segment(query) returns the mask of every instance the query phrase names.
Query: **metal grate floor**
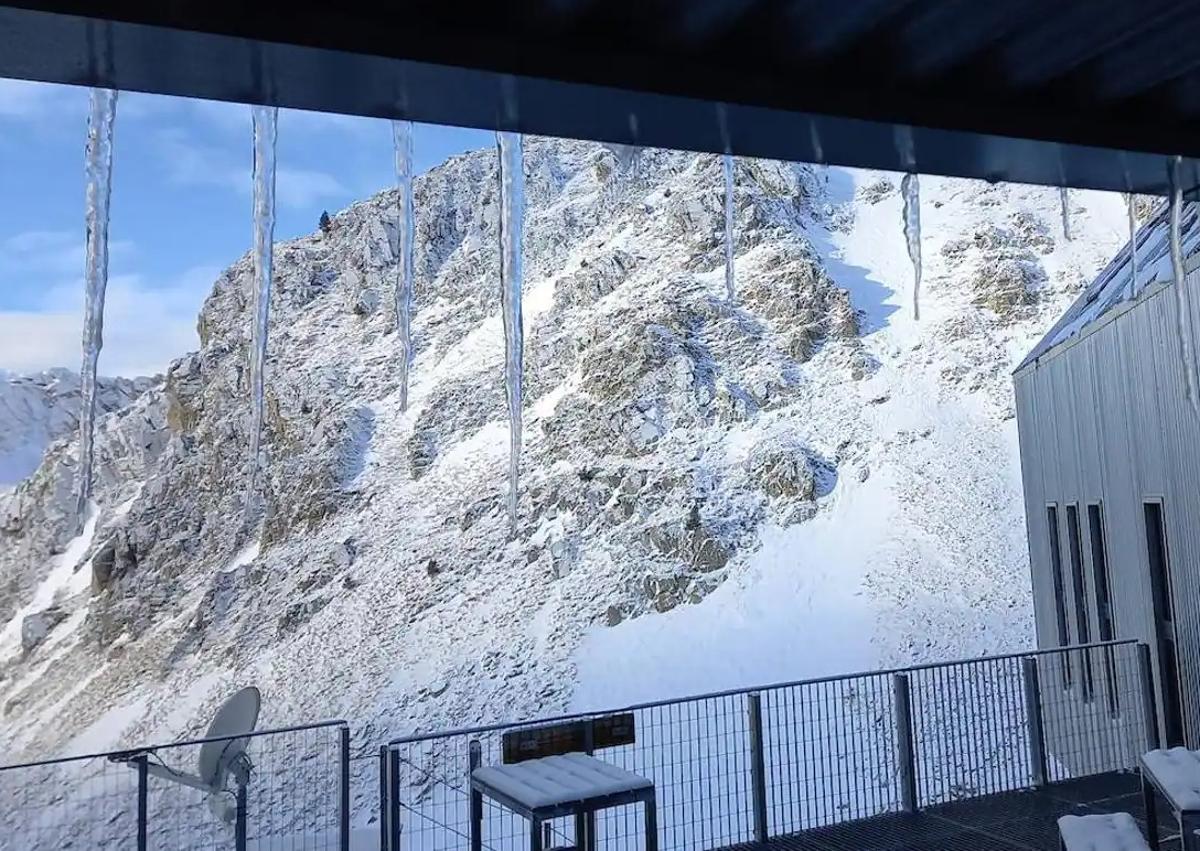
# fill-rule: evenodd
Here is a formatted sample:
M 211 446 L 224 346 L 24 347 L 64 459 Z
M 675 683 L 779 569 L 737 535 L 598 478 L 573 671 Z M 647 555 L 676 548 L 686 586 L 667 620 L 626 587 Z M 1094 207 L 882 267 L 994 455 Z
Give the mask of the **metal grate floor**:
M 1040 789 L 999 794 L 940 805 L 915 814 L 895 814 L 819 828 L 770 840 L 765 846 L 751 844 L 737 846 L 726 851 L 896 851 L 1052 851 L 1058 851 L 1057 817 L 1068 814 L 1130 812 L 1142 825 L 1143 811 L 1137 774 L 1115 773 L 1058 783 Z M 1159 807 L 1161 849 L 1178 851 L 1178 828 L 1165 805 Z

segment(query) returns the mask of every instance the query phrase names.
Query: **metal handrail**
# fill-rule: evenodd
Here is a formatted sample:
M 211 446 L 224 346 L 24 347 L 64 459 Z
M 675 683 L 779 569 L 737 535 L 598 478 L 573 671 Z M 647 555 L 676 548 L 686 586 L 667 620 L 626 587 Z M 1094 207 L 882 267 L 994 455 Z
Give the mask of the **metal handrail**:
M 80 761 L 132 755 L 164 749 L 194 746 L 209 743 L 262 737 L 336 727 L 349 728 L 349 722 L 337 719 L 319 722 L 227 735 L 168 742 L 109 751 L 52 758 L 28 762 L 0 765 L 0 772 L 10 770 L 42 767 Z
M 682 703 L 722 698 L 803 686 L 810 686 L 876 676 L 885 676 L 959 666 L 1057 654 L 1136 644 L 1137 639 L 1120 639 L 1108 641 L 1051 648 L 1045 648 L 988 656 L 969 657 L 960 659 L 892 668 L 868 670 L 746 687 L 739 687 L 718 691 L 688 695 L 632 704 L 620 707 L 536 717 L 524 720 L 500 722 L 484 725 L 448 729 L 424 733 L 415 733 L 389 740 L 386 744 L 390 747 L 455 736 L 482 734 L 535 724 L 549 724 L 584 719 L 603 713 L 634 712 Z

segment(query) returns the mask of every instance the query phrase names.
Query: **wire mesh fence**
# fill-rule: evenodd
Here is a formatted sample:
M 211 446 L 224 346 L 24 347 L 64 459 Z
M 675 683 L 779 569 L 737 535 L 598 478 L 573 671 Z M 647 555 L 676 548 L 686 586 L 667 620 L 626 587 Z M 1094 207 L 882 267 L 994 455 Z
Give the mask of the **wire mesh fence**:
M 596 753 L 600 758 L 652 780 L 658 792 L 658 840 L 660 849 L 715 849 L 859 819 L 1133 767 L 1149 741 L 1141 644 L 1113 642 L 1088 647 L 1034 652 L 822 679 L 623 708 L 635 717 L 635 741 Z M 501 763 L 503 735 L 524 728 L 601 717 L 577 714 L 520 725 L 498 725 L 396 740 L 381 749 L 381 763 L 391 779 L 381 790 L 381 846 L 392 851 L 436 851 L 470 848 L 470 743 L 478 742 L 481 765 Z M 500 851 L 529 847 L 529 828 L 525 820 L 485 797 L 480 847 Z M 642 849 L 642 814 L 628 807 L 597 813 L 596 848 Z M 572 820 L 551 823 L 547 847 L 576 845 Z M 1076 671 L 1072 684 L 1064 688 L 1066 667 Z M 1091 666 L 1092 684 L 1085 689 L 1082 673 Z M 756 779 L 755 759 L 764 767 Z
M 332 851 L 349 848 L 348 766 L 349 730 L 344 721 L 141 748 L 134 750 L 66 758 L 0 768 L 0 850 L 39 851 L 43 849 L 171 849 L 219 849 L 265 851 Z M 237 771 L 214 779 L 201 770 L 200 756 L 202 749 L 219 759 L 241 743 L 246 751 Z
M 603 760 L 655 781 L 662 847 L 717 848 L 752 839 L 750 731 L 745 694 L 739 692 L 632 708 L 637 733 L 635 743 L 603 749 Z M 470 742 L 479 742 L 482 764 L 501 762 L 503 734 L 532 725 L 497 726 L 397 742 L 384 749 L 380 759 L 390 760 L 395 818 L 386 846 L 414 851 L 470 847 L 469 790 Z M 603 810 L 595 816 L 595 834 L 598 847 L 640 848 L 643 834 L 642 813 L 635 806 Z M 528 848 L 529 827 L 523 819 L 485 798 L 482 847 L 494 850 Z M 573 846 L 576 840 L 571 818 L 547 823 L 553 844 Z M 584 720 L 594 716 L 583 714 L 553 720 Z
M 599 744 L 598 757 L 655 783 L 659 848 L 687 851 L 728 847 L 889 813 L 1131 768 L 1157 737 L 1147 647 L 1130 641 L 1110 643 L 827 678 L 643 704 L 615 711 L 633 718 L 631 735 Z M 504 763 L 506 734 L 584 722 L 590 731 L 615 713 L 594 713 L 414 736 L 382 744 L 375 759 L 351 758 L 349 727 L 336 722 L 0 768 L 0 849 L 256 849 L 349 849 L 352 814 L 360 827 L 355 841 L 392 851 L 447 851 L 471 848 L 470 775 L 472 766 Z M 640 804 L 602 810 L 593 816 L 597 849 L 643 849 L 644 823 Z M 480 847 L 497 851 L 529 847 L 529 826 L 524 819 L 485 797 Z M 244 738 L 247 761 L 218 784 L 193 782 L 202 749 Z M 548 821 L 546 848 L 578 845 L 573 818 Z
M 1157 722 L 1143 688 L 1144 666 L 1150 664 L 1146 645 L 1109 644 L 1038 656 L 1038 675 L 1047 754 L 1047 779 L 1051 782 L 1133 767 L 1155 733 L 1151 730 Z M 1064 676 L 1068 668 L 1076 674 L 1071 677 Z

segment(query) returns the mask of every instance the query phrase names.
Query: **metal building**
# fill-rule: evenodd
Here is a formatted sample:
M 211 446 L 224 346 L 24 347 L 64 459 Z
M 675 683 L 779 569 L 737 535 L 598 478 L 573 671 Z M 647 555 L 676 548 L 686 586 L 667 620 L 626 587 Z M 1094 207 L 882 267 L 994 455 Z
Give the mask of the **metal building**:
M 1200 744 L 1200 593 L 1200 418 L 1186 396 L 1177 296 L 1168 251 L 1166 211 L 1162 211 L 1137 234 L 1136 282 L 1127 245 L 1016 370 L 1014 377 L 1038 645 L 1046 647 L 1122 638 L 1142 639 L 1152 647 L 1160 735 L 1166 743 Z M 1200 324 L 1200 259 L 1195 213 L 1184 218 L 1185 294 L 1192 294 L 1190 309 L 1183 314 L 1189 330 Z M 1082 664 L 1064 674 L 1062 686 L 1081 700 L 1095 700 L 1103 691 L 1104 670 Z

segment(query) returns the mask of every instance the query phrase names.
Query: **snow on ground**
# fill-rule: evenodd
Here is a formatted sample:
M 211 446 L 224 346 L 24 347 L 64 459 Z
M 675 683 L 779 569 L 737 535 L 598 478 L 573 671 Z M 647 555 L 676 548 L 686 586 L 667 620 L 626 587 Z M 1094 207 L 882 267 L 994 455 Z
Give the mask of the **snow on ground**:
M 48 609 L 61 594 L 71 595 L 83 590 L 89 578 L 88 570 L 77 569 L 81 560 L 90 548 L 95 534 L 98 517 L 97 509 L 93 504 L 89 509 L 83 530 L 72 540 L 61 554 L 55 557 L 55 563 L 29 603 L 17 611 L 0 632 L 0 654 L 19 652 L 22 620 L 27 616 Z
M 699 604 L 677 608 L 660 616 L 639 618 L 614 627 L 591 630 L 575 657 L 579 681 L 572 708 L 581 711 L 876 667 L 877 655 L 869 641 L 876 614 L 863 593 L 862 580 L 868 565 L 885 558 L 896 542 L 890 528 L 889 490 L 882 476 L 864 487 L 834 491 L 820 516 L 809 522 L 784 529 L 770 528 L 745 574 L 722 585 Z M 855 535 L 845 535 L 846 528 L 855 528 Z

